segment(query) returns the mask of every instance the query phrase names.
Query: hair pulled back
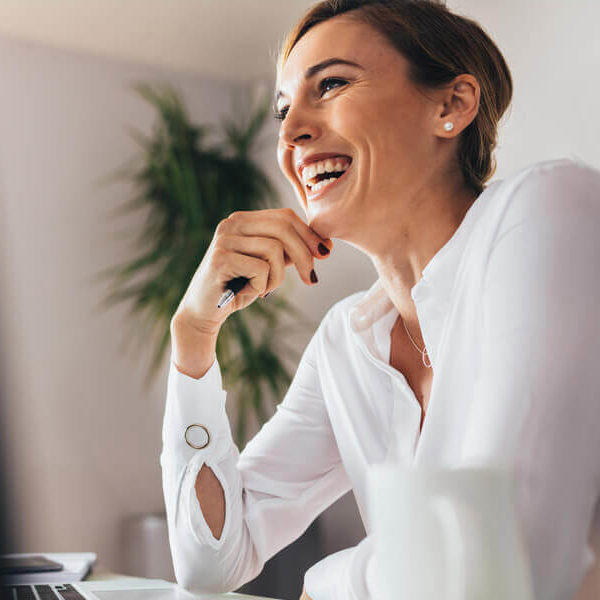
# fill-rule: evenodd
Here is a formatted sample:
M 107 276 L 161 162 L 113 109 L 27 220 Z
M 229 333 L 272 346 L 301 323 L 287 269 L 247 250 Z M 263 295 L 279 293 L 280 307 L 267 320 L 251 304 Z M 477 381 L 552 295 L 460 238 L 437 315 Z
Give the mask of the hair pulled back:
M 500 120 L 510 104 L 513 90 L 511 74 L 504 58 L 499 49 L 479 24 L 473 20 L 453 13 L 443 4 L 434 0 L 324 0 L 309 9 L 284 40 L 277 62 L 277 69 L 279 74 L 296 43 L 314 26 L 336 16 L 352 11 L 353 18 L 372 27 L 385 37 L 391 44 L 409 63 L 409 80 L 422 90 L 443 88 L 459 75 L 465 73 L 473 75 L 477 80 L 481 89 L 479 110 L 474 120 L 460 134 L 457 159 L 466 184 L 480 194 L 497 168 L 494 153 L 497 143 L 497 129 Z

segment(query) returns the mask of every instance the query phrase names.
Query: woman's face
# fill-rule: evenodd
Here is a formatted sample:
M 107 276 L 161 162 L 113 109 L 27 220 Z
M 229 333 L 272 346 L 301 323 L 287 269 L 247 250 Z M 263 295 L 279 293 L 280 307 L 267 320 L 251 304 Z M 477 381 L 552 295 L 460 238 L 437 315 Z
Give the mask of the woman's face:
M 389 221 L 391 211 L 409 214 L 410 206 L 403 205 L 399 197 L 410 198 L 441 165 L 435 165 L 437 137 L 433 134 L 436 111 L 440 108 L 417 90 L 407 79 L 407 61 L 377 31 L 345 14 L 314 26 L 295 46 L 282 69 L 277 85 L 276 108 L 285 117 L 281 123 L 277 153 L 279 166 L 292 185 L 312 228 L 324 238 L 338 238 L 355 241 Z M 318 179 L 331 180 L 314 189 Z M 333 59 L 341 59 L 355 64 L 336 63 Z M 331 168 L 336 172 L 333 177 L 326 174 Z M 331 164 L 320 161 L 330 156 Z

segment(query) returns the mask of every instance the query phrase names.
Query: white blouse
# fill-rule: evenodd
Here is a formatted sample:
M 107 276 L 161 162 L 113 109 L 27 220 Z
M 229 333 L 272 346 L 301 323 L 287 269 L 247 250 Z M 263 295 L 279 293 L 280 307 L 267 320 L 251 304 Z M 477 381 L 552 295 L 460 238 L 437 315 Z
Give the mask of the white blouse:
M 306 348 L 290 388 L 274 414 L 240 454 L 232 439 L 217 360 L 203 377 L 195 380 L 179 372 L 171 362 L 164 421 L 161 465 L 171 548 L 178 583 L 195 592 L 232 591 L 257 576 L 269 558 L 299 537 L 323 510 L 352 488 L 368 535 L 356 546 L 328 556 L 305 572 L 305 589 L 313 600 L 370 599 L 371 529 L 366 508 L 366 474 L 371 465 L 392 459 L 404 465 L 452 466 L 499 465 L 513 468 L 516 485 L 516 512 L 529 555 L 537 600 L 570 600 L 595 557 L 587 542 L 600 490 L 600 248 L 600 172 L 575 158 L 537 163 L 487 187 L 469 209 L 452 238 L 431 258 L 411 292 L 434 373 L 429 403 L 421 434 L 421 407 L 403 375 L 389 364 L 390 332 L 398 313 L 379 282 L 338 302 L 329 310 Z M 227 510 L 221 539 L 214 538 L 203 517 L 193 485 L 203 463 L 211 467 L 224 489 Z M 192 449 L 184 439 L 185 428 L 194 423 L 205 425 L 211 438 L 204 449 Z

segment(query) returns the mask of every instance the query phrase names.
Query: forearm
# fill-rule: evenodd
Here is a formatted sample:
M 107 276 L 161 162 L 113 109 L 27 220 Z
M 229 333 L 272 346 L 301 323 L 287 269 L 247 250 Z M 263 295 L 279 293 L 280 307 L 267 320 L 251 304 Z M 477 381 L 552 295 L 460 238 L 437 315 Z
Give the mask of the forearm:
M 216 336 L 210 333 L 197 331 L 187 322 L 183 321 L 180 316 L 176 314 L 171 323 L 172 360 L 178 371 L 197 380 L 204 376 L 216 358 Z M 200 504 L 203 515 L 214 537 L 220 540 L 225 519 L 225 498 L 223 488 L 211 468 L 204 464 L 198 474 L 195 485 L 196 496 Z
M 204 464 L 198 474 L 195 486 L 196 495 L 200 504 L 203 515 L 213 535 L 216 539 L 220 539 L 222 533 L 225 520 L 225 497 L 223 489 L 220 483 L 211 468 Z
M 199 592 L 230 592 L 255 576 L 262 568 L 243 514 L 241 474 L 238 469 L 239 452 L 233 441 L 225 408 L 225 393 L 222 389 L 219 367 L 216 361 L 201 379 L 194 379 L 179 372 L 173 362 L 170 367 L 163 432 L 163 447 L 161 458 L 164 492 L 173 562 L 178 583 L 187 588 Z M 197 450 L 186 442 L 185 433 L 188 426 L 197 423 L 205 427 L 210 437 L 206 446 Z
M 177 582 L 191 591 L 211 592 L 229 592 L 257 576 L 267 560 L 302 534 L 315 517 L 351 487 L 340 457 L 319 386 L 315 354 L 318 344 L 314 341 L 306 349 L 291 385 L 273 417 L 247 445 L 241 455 L 232 440 L 218 362 L 214 362 L 200 379 L 195 379 L 180 372 L 172 361 L 170 366 L 161 460 L 171 547 Z M 211 438 L 205 448 L 195 449 L 186 443 L 184 433 L 191 424 L 204 425 Z M 301 435 L 296 444 L 293 435 Z M 300 443 L 304 451 L 297 452 Z
M 208 457 L 204 460 L 200 453 L 184 464 L 165 451 L 161 458 L 170 543 L 177 582 L 185 588 L 196 593 L 218 593 L 231 592 L 256 576 L 263 566 L 256 552 L 250 532 L 244 519 L 241 491 L 241 478 L 237 468 L 238 454 L 233 445 L 222 458 L 216 459 Z M 221 522 L 211 514 L 211 509 L 203 510 L 195 488 L 197 480 L 205 477 L 205 473 L 219 480 L 213 483 L 221 495 Z

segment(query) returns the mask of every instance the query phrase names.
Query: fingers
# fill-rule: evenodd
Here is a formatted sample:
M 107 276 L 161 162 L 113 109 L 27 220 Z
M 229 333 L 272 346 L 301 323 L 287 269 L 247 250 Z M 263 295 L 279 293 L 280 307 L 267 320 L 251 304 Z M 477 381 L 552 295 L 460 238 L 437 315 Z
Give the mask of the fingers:
M 269 292 L 278 287 L 284 282 L 286 264 L 283 247 L 280 241 L 273 238 L 257 237 L 252 236 L 248 237 L 235 235 L 233 236 L 225 236 L 221 243 L 224 249 L 244 255 L 262 259 L 268 262 L 269 270 L 265 293 Z
M 282 246 L 284 264 L 294 264 L 301 278 L 306 284 L 311 285 L 315 283 L 314 264 L 314 257 L 323 258 L 327 256 L 332 245 L 331 240 L 325 240 L 319 236 L 312 230 L 290 209 L 275 209 L 256 211 L 243 211 L 235 212 L 219 224 L 220 233 L 227 236 L 242 236 L 248 239 L 255 237 L 271 238 L 278 241 Z M 268 249 L 262 245 L 260 252 L 266 252 L 269 257 L 273 259 L 276 252 L 274 248 Z
M 290 222 L 298 234 L 305 242 L 310 249 L 312 254 L 319 259 L 328 256 L 333 246 L 332 240 L 322 238 L 315 232 L 291 209 L 282 209 L 282 216 Z
M 293 264 L 306 285 L 314 285 L 318 280 L 314 270 L 314 258 L 327 258 L 332 247 L 331 240 L 322 238 L 306 225 L 292 209 L 267 209 L 256 211 L 237 211 L 219 223 L 209 247 L 195 273 L 177 310 L 184 322 L 193 324 L 196 330 L 200 325 L 218 330 L 229 314 L 246 307 L 256 300 L 257 296 L 262 296 L 280 286 L 283 282 L 286 267 Z M 249 280 L 229 304 L 219 307 L 218 303 L 229 280 L 243 276 Z
M 232 273 L 231 278 L 236 277 L 241 273 L 250 281 L 238 292 L 237 296 L 242 297 L 246 295 L 256 295 L 263 296 L 267 291 L 267 285 L 270 270 L 269 263 L 262 259 L 247 255 L 233 252 L 228 254 L 227 261 L 227 267 Z

